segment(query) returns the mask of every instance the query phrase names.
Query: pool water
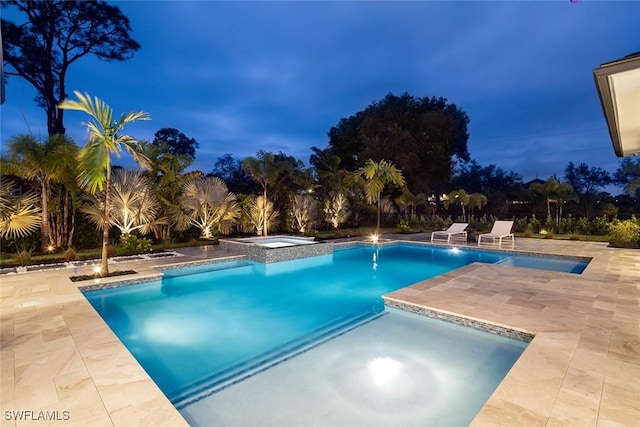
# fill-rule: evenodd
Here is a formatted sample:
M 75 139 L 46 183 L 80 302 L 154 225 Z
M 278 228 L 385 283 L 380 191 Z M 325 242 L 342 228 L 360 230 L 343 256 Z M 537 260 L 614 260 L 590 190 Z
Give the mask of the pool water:
M 430 426 L 467 427 L 526 347 L 525 343 L 511 340 L 457 325 L 389 309 L 389 313 L 300 355 L 181 409 L 181 413 L 191 426 L 268 426 L 287 427 L 312 426 L 388 426 L 417 427 Z
M 380 247 L 361 247 L 338 251 L 329 255 L 270 264 L 262 264 L 249 261 L 233 261 L 165 272 L 163 280 L 130 286 L 87 292 L 85 296 L 167 396 L 179 407 L 187 406 L 195 397 L 221 386 L 253 370 L 383 312 L 384 306 L 381 296 L 397 289 L 444 273 L 472 262 L 513 262 L 513 254 L 471 250 L 455 250 L 426 246 L 397 244 Z

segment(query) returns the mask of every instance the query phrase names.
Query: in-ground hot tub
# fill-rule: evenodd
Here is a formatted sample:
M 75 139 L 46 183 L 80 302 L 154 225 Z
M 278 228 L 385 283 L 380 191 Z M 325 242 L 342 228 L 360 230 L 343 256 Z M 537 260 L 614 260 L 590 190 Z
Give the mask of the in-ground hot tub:
M 333 243 L 317 242 L 312 238 L 280 235 L 275 236 L 257 237 L 234 239 L 224 239 L 220 240 L 220 244 L 221 248 L 246 255 L 248 259 L 258 262 L 265 263 L 277 262 L 316 256 L 325 255 L 333 253 Z

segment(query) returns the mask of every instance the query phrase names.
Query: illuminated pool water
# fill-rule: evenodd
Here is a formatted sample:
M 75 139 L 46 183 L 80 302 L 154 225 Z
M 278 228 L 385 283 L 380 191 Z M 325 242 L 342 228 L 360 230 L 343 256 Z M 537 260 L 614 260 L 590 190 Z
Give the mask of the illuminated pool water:
M 457 250 L 427 246 L 397 244 L 377 247 L 368 246 L 337 251 L 333 254 L 299 260 L 268 264 L 262 264 L 249 261 L 235 261 L 166 271 L 163 280 L 130 286 L 87 292 L 86 297 L 163 391 L 180 408 L 187 407 L 239 378 L 369 319 L 373 318 L 384 311 L 382 295 L 403 287 L 439 275 L 472 262 L 515 263 L 513 254 L 487 251 Z M 516 356 L 505 358 L 513 363 L 524 347 L 516 345 Z M 511 340 L 501 338 L 513 352 Z M 502 375 L 506 374 L 511 365 L 507 363 Z M 565 271 L 575 270 L 564 265 Z

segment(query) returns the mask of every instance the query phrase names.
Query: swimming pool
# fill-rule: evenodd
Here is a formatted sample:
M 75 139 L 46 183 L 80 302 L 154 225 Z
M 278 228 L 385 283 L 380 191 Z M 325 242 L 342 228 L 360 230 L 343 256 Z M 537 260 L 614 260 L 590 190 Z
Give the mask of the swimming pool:
M 86 292 L 86 297 L 168 397 L 179 407 L 186 406 L 213 390 L 219 389 L 235 379 L 314 343 L 376 316 L 385 310 L 381 295 L 474 262 L 507 262 L 518 257 L 507 253 L 395 244 L 384 246 L 366 246 L 337 251 L 333 254 L 292 261 L 264 264 L 248 261 L 235 261 L 166 271 L 163 280 L 130 286 Z

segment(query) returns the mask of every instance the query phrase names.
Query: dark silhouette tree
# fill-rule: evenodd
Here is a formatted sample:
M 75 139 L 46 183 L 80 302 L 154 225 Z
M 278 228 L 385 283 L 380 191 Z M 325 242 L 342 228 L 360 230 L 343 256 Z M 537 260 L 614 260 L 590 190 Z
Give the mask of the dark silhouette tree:
M 469 120 L 467 114 L 443 98 L 417 98 L 405 93 L 400 96 L 389 94 L 381 101 L 372 103 L 366 109 L 340 121 L 328 132 L 329 139 L 328 154 L 340 157 L 342 167 L 351 171 L 364 166 L 366 160 L 371 159 L 375 162 L 384 159 L 394 164 L 403 171 L 407 184 L 411 191 L 429 193 L 436 192 L 448 182 L 453 174 L 454 156 L 459 159 L 469 161 L 469 154 L 467 148 L 468 133 L 467 128 Z
M 630 196 L 639 195 L 640 191 L 640 158 L 626 158 L 621 161 L 619 168 L 615 172 L 614 180 L 618 185 L 622 185 L 624 189 Z
M 316 147 L 312 147 L 313 154 L 310 157 L 310 163 L 313 167 L 315 171 L 315 176 L 317 185 L 316 192 L 320 197 L 324 199 L 328 198 L 330 194 L 335 194 L 347 191 L 347 179 L 348 173 L 342 164 L 340 156 L 331 153 L 327 150 L 321 150 Z
M 493 164 L 483 167 L 474 160 L 467 162 L 461 162 L 458 166 L 452 180 L 450 189 L 464 188 L 470 193 L 480 193 L 487 196 L 488 201 L 483 211 L 489 214 L 499 217 L 507 217 L 512 215 L 511 211 L 515 205 L 510 204 L 508 201 L 527 199 L 522 187 L 522 177 L 513 171 L 507 172 Z
M 160 146 L 159 145 L 163 142 L 167 144 L 170 153 L 176 156 L 184 156 L 188 157 L 193 161 L 195 158 L 195 152 L 198 147 L 199 149 L 199 144 L 194 138 L 188 138 L 185 134 L 174 128 L 162 128 L 154 134 L 153 144 Z
M 29 0 L 3 0 L 2 8 L 16 7 L 26 18 L 26 22 L 18 24 L 2 19 L 2 43 L 5 64 L 11 67 L 5 70 L 6 75 L 20 76 L 32 85 L 38 93 L 35 101 L 47 114 L 48 135 L 64 134 L 63 112 L 57 105 L 66 98 L 66 80 L 70 66 L 84 56 L 93 55 L 102 60 L 109 61 L 124 61 L 130 59 L 140 45 L 130 37 L 130 23 L 117 6 L 110 5 L 103 1 L 61 0 L 35 1 Z
M 235 194 L 252 194 L 259 191 L 258 184 L 251 179 L 251 177 L 245 174 L 242 168 L 242 161 L 233 157 L 231 154 L 227 153 L 217 159 L 211 172 L 206 176 L 216 176 L 225 182 L 229 190 Z
M 613 183 L 610 173 L 600 167 L 589 167 L 586 163 L 581 163 L 576 167 L 573 162 L 569 162 L 565 170 L 565 179 L 579 196 L 580 204 L 584 209 L 584 213 L 589 220 L 595 211 L 595 204 L 609 194 L 600 191 L 603 187 Z

